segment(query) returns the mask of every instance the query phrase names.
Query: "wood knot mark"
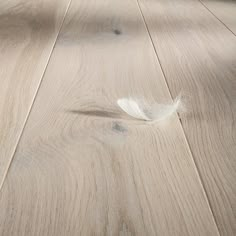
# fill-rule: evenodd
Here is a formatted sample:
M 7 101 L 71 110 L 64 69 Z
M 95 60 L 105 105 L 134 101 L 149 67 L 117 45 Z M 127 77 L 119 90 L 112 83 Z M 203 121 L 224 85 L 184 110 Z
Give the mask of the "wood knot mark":
M 114 132 L 125 133 L 127 132 L 127 129 L 119 122 L 113 122 L 112 127 L 112 129 Z
M 121 35 L 122 33 L 120 30 L 116 29 L 115 30 L 114 28 L 113 33 L 117 35 Z

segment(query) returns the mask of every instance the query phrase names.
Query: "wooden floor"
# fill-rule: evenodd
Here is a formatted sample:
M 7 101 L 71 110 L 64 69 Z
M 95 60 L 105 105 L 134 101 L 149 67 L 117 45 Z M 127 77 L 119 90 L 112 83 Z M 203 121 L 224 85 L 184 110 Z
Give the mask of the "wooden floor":
M 236 235 L 236 29 L 236 2 L 231 0 L 42 0 L 13 0 L 0 2 L 0 127 L 0 236 L 48 236 L 127 235 L 232 236 Z M 166 102 L 177 96 L 181 90 L 188 97 L 187 112 L 180 117 L 176 114 L 165 121 L 157 123 L 149 123 L 132 119 L 117 107 L 116 99 L 129 96 L 143 97 L 151 102 Z

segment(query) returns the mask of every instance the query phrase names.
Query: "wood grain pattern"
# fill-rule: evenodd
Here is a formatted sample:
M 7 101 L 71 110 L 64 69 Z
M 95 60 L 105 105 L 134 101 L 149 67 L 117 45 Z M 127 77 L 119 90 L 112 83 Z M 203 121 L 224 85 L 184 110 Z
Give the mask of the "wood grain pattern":
M 161 0 L 157 1 L 147 0 L 141 0 L 140 5 L 146 20 L 151 35 L 161 62 L 172 95 L 175 96 L 181 89 L 190 96 L 190 108 L 189 115 L 182 119 L 182 123 L 194 157 L 203 180 L 221 235 L 236 235 L 236 158 L 236 129 L 235 125 L 236 113 L 236 40 L 234 35 L 211 14 L 197 1 L 193 0 Z
M 234 0 L 201 0 L 202 3 L 224 24 L 236 35 L 236 1 Z
M 9 1 L 0 1 L 0 81 L 1 79 L 0 94 L 1 97 L 0 102 L 0 188 L 22 131 L 28 114 L 41 79 L 49 58 L 65 13 L 68 6 L 69 0 L 51 0 L 53 1 L 43 0 L 34 1 L 26 0 L 13 0 Z
M 152 101 L 165 101 L 170 99 L 169 93 L 136 3 L 132 0 L 104 0 L 100 1 L 88 0 L 74 0 L 68 13 L 58 42 L 53 53 L 42 84 L 0 196 L 0 236 L 42 235 L 46 236 L 77 235 L 187 235 L 216 236 L 218 232 L 184 136 L 183 131 L 177 116 L 171 117 L 168 121 L 152 125 L 130 119 L 118 109 L 116 102 L 117 98 L 130 95 L 141 95 Z

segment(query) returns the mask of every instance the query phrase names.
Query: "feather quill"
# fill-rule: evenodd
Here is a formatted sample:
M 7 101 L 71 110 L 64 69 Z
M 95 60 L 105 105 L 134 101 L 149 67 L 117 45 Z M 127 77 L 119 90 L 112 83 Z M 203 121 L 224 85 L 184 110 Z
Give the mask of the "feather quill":
M 181 96 L 178 96 L 174 101 L 169 103 L 170 104 L 158 104 L 148 105 L 144 100 L 140 100 L 132 98 L 122 98 L 117 100 L 117 103 L 120 108 L 129 115 L 134 118 L 147 121 L 160 121 L 166 119 L 174 113 L 184 109 L 183 106 L 181 99 Z

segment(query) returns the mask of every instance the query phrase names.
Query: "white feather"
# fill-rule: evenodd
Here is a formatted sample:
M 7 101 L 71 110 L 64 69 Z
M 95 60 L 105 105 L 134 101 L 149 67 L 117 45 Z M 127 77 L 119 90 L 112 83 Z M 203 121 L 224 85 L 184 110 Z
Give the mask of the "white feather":
M 131 98 L 124 98 L 118 99 L 117 103 L 121 109 L 131 116 L 137 119 L 148 121 L 158 121 L 166 119 L 174 113 L 178 111 L 183 108 L 180 95 L 174 101 L 169 103 L 170 104 L 153 104 L 152 106 L 148 105 L 145 101 Z

